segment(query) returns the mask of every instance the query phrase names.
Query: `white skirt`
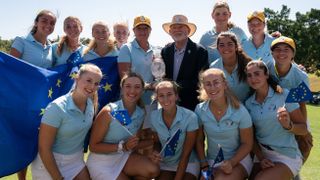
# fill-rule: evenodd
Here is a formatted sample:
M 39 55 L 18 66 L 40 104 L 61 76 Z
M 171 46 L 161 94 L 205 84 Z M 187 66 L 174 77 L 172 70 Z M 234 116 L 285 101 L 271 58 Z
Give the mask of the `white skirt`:
M 197 162 L 189 162 L 187 165 L 187 167 L 185 171 L 186 172 L 187 172 L 194 175 L 194 176 L 198 178 L 200 170 L 200 164 Z M 172 171 L 176 172 L 178 168 L 178 165 L 175 165 L 169 166 L 163 163 L 160 163 L 160 169 L 163 170 L 168 171 Z
M 243 158 L 239 163 L 244 167 L 246 171 L 248 176 L 250 175 L 253 165 L 253 161 L 249 153 L 248 155 Z M 214 162 L 214 160 L 208 160 L 208 162 L 210 165 L 211 167 Z
M 105 154 L 99 154 L 90 152 L 89 157 L 88 155 L 87 166 L 92 180 L 112 180 L 117 179 L 125 165 L 130 155 L 130 152 L 119 153 Z
M 261 149 L 262 152 L 265 157 L 273 162 L 278 162 L 283 164 L 287 166 L 295 177 L 299 172 L 302 166 L 302 159 L 299 155 L 294 158 L 289 157 L 279 153 L 275 151 L 266 149 L 264 146 L 260 145 Z M 258 158 L 255 155 L 254 160 L 255 163 L 259 162 Z
M 60 172 L 64 178 L 66 180 L 71 180 L 75 178 L 81 171 L 85 166 L 85 163 L 83 159 L 83 153 L 84 152 L 80 151 L 78 152 L 70 155 L 66 155 L 57 153 L 53 153 L 54 157 L 55 160 Z M 45 167 L 41 159 L 39 153 L 36 158 L 32 163 L 31 165 L 32 177 L 33 180 L 41 180 L 52 179 L 52 178 Z

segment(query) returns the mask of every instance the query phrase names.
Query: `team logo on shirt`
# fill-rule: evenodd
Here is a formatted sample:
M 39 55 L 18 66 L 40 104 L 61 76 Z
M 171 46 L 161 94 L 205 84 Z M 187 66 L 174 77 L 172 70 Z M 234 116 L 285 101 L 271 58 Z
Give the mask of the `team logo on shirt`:
M 275 104 L 270 104 L 269 108 L 268 106 L 268 111 L 276 111 L 277 107 L 277 105 Z

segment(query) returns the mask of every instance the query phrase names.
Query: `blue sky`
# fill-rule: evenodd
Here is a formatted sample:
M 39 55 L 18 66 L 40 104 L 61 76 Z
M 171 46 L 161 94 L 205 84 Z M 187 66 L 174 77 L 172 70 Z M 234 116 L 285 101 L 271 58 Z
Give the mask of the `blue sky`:
M 213 5 L 216 1 L 208 0 L 160 0 L 156 1 L 152 0 L 79 0 L 21 0 L 3 0 L 0 9 L 1 15 L 0 22 L 1 26 L 0 31 L 0 37 L 3 39 L 9 39 L 27 34 L 30 30 L 36 15 L 41 9 L 49 9 L 60 16 L 57 21 L 55 31 L 49 38 L 53 38 L 63 34 L 63 30 L 62 26 L 64 18 L 71 15 L 79 17 L 83 24 L 84 30 L 80 37 L 87 37 L 91 38 L 91 27 L 94 22 L 98 20 L 104 20 L 111 28 L 113 23 L 120 21 L 128 21 L 131 30 L 134 17 L 138 15 L 145 15 L 150 17 L 153 29 L 150 38 L 151 44 L 163 46 L 167 43 L 172 41 L 169 35 L 164 32 L 162 28 L 162 24 L 171 21 L 173 14 L 183 14 L 187 16 L 189 20 L 197 25 L 198 29 L 191 39 L 198 42 L 202 34 L 213 27 L 213 21 L 210 16 Z M 232 13 L 231 21 L 242 27 L 247 33 L 246 17 L 249 12 L 255 10 L 262 10 L 266 7 L 279 11 L 283 3 L 291 9 L 291 18 L 294 18 L 297 11 L 304 13 L 312 8 L 320 9 L 320 0 L 305 0 L 303 1 L 291 0 L 229 0 L 228 2 L 230 6 Z

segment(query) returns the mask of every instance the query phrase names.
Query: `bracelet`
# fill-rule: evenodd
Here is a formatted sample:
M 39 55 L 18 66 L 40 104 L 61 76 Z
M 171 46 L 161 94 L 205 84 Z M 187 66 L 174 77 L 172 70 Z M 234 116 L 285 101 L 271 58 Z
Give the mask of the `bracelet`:
M 202 170 L 210 167 L 208 166 L 210 165 L 206 165 L 200 168 L 200 170 Z

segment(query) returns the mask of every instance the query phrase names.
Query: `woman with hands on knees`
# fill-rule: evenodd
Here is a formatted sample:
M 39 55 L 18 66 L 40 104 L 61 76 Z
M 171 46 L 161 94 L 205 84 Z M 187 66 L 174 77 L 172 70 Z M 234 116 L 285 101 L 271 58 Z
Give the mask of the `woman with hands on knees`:
M 196 140 L 196 136 L 198 127 L 197 116 L 191 111 L 183 107 L 177 106 L 176 102 L 178 99 L 178 86 L 172 81 L 163 81 L 155 86 L 155 99 L 161 104 L 161 108 L 152 112 L 151 115 L 151 129 L 156 132 L 159 142 L 162 146 L 162 150 L 154 151 L 150 156 L 153 161 L 160 164 L 160 175 L 157 179 L 163 180 L 176 179 L 186 180 L 191 179 L 197 179 L 199 172 L 199 165 L 196 158 L 196 154 L 193 150 Z M 167 144 L 170 138 L 175 139 L 170 142 L 172 143 Z
M 141 179 L 151 179 L 155 177 L 159 174 L 159 167 L 145 156 L 138 154 L 135 150 L 144 145 L 147 145 L 142 141 L 135 135 L 142 126 L 145 113 L 143 107 L 141 97 L 143 93 L 144 83 L 140 75 L 133 73 L 129 73 L 124 75 L 120 83 L 122 98 L 118 101 L 107 105 L 100 111 L 95 120 L 92 129 L 89 147 L 91 151 L 88 158 L 87 164 L 92 180 L 113 179 L 129 179 L 133 177 Z M 131 123 L 126 124 L 122 124 L 116 119 L 112 117 L 111 112 L 115 112 L 120 110 L 126 110 L 131 118 Z
M 83 146 L 86 135 L 90 128 L 91 127 L 94 115 L 97 110 L 98 99 L 97 92 L 102 76 L 101 70 L 96 66 L 92 64 L 84 64 L 79 70 L 78 75 L 75 80 L 75 87 L 72 92 L 58 98 L 48 105 L 41 121 L 39 136 L 39 153 L 36 159 L 32 163 L 32 178 L 37 180 L 50 179 L 60 180 L 63 179 L 89 179 L 90 177 L 83 158 Z
M 200 74 L 199 81 L 200 82 L 199 97 L 203 102 L 197 105 L 195 112 L 199 118 L 199 129 L 196 146 L 202 171 L 210 171 L 213 165 L 221 146 L 225 159 L 219 167 L 213 169 L 213 173 L 214 179 L 246 179 L 250 174 L 252 166 L 252 161 L 249 153 L 252 149 L 253 143 L 253 134 L 251 117 L 246 109 L 232 93 L 229 88 L 224 74 L 222 70 L 214 68 L 207 70 Z M 205 153 L 205 140 L 208 147 Z
M 86 46 L 81 43 L 79 38 L 80 34 L 81 33 L 83 28 L 80 20 L 76 17 L 72 16 L 68 16 L 64 21 L 63 26 L 64 24 L 64 31 L 66 35 L 62 36 L 58 43 L 53 44 L 53 66 L 61 65 L 62 64 L 66 64 L 71 54 L 77 51 L 79 51 L 82 56 L 83 52 Z
M 301 112 L 298 103 L 286 103 L 286 99 L 288 94 L 288 90 L 279 88 L 274 80 L 270 78 L 267 66 L 261 61 L 252 61 L 246 66 L 247 82 L 255 93 L 247 100 L 245 104 L 252 118 L 255 129 L 255 144 L 254 142 L 255 163 L 251 177 L 257 179 L 267 179 L 280 180 L 293 178 L 300 171 L 302 164 L 302 156 L 300 152 L 296 141 L 294 135 L 302 135 L 307 133 L 306 121 Z

